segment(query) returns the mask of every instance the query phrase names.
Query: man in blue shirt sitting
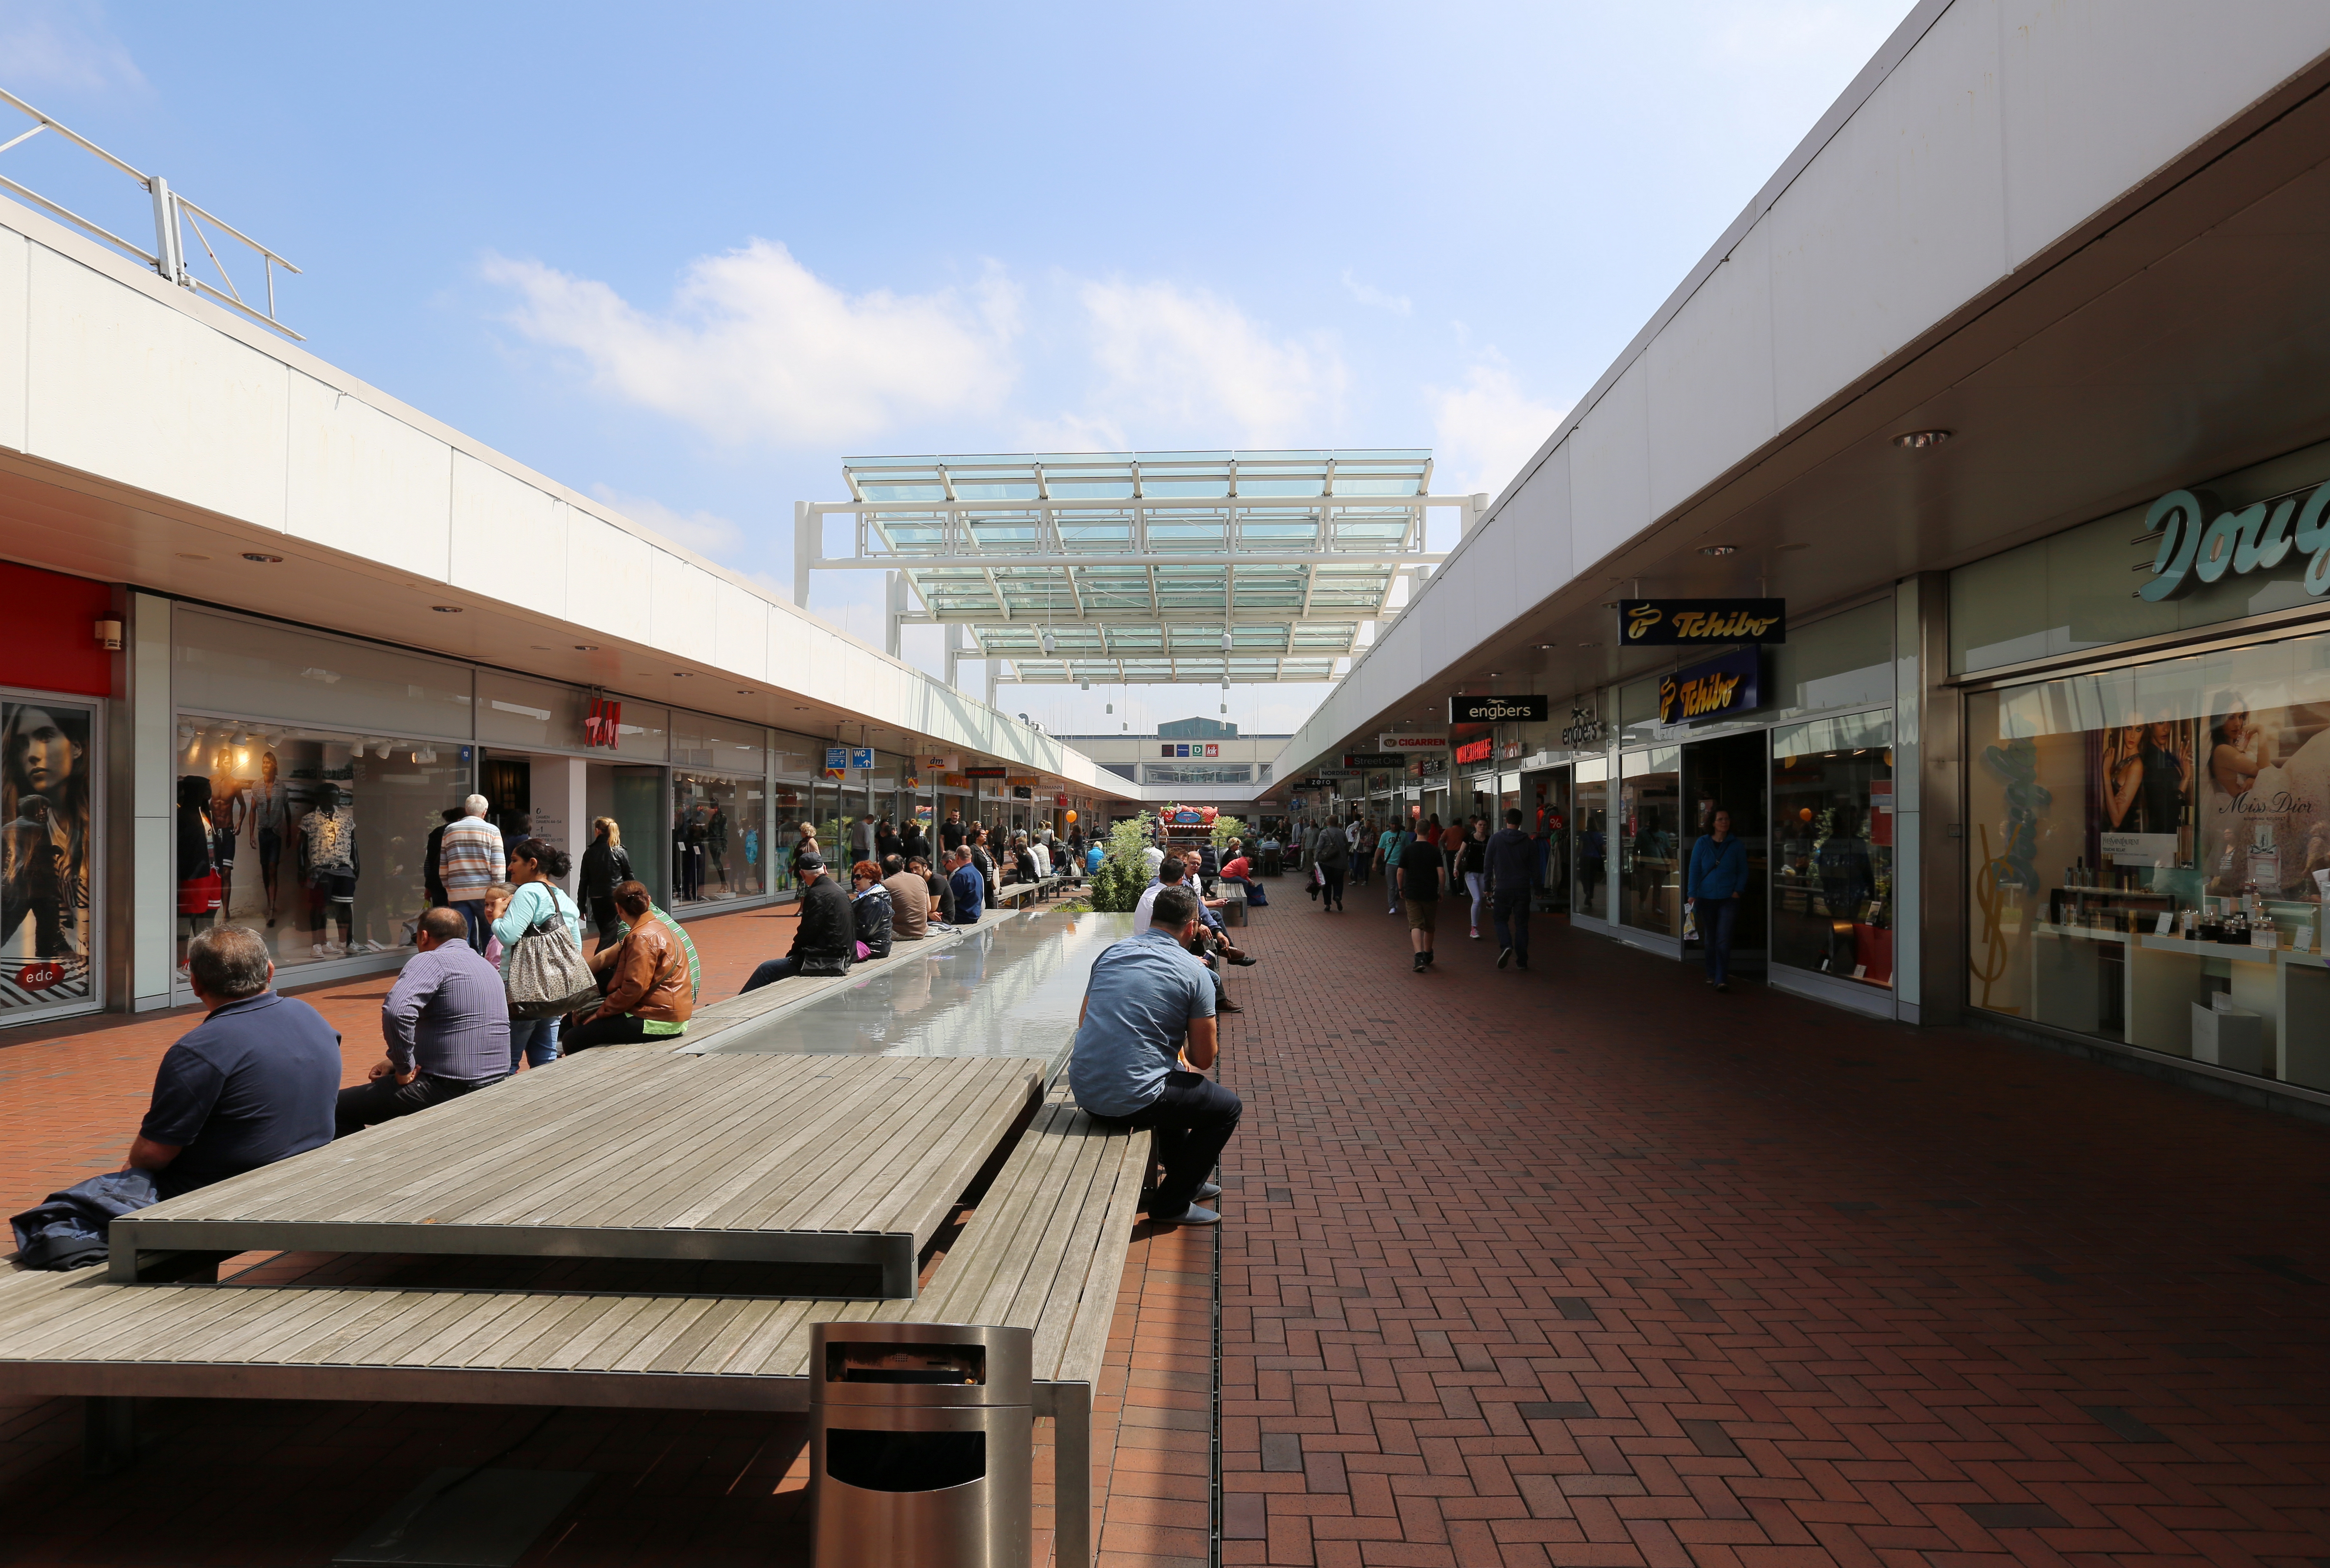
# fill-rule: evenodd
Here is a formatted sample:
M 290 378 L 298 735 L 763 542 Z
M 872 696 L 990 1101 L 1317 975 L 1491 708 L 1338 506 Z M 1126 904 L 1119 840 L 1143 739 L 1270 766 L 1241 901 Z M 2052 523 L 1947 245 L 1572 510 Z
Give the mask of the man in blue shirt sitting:
M 1155 896 L 1152 924 L 1103 951 L 1091 970 L 1067 1074 L 1077 1105 L 1093 1116 L 1152 1130 L 1153 1150 L 1164 1171 L 1147 1208 L 1151 1222 L 1176 1225 L 1217 1224 L 1221 1216 L 1198 1201 L 1219 1197 L 1220 1188 L 1208 1179 L 1241 1118 L 1239 1096 L 1203 1075 L 1217 1059 L 1218 1040 L 1213 981 L 1208 971 L 1184 949 L 1200 925 L 1198 898 L 1185 887 L 1168 884 Z
M 976 923 L 986 907 L 986 888 L 984 879 L 972 863 L 968 846 L 959 846 L 947 852 L 946 857 L 950 866 L 949 882 L 955 911 L 953 924 L 962 926 Z
M 203 1022 L 171 1046 L 158 1069 L 152 1101 L 125 1163 L 150 1173 L 165 1200 L 321 1146 L 334 1139 L 336 1099 L 342 1070 L 340 1037 L 311 1006 L 271 990 L 274 969 L 263 938 L 245 927 L 223 926 L 206 929 L 190 941 L 187 956 L 188 984 L 208 1010 Z

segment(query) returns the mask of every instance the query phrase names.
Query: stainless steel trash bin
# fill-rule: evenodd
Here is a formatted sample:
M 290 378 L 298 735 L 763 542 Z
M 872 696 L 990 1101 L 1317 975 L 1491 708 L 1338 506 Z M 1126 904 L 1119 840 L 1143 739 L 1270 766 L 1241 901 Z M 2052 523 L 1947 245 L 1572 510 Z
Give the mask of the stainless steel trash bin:
M 900 1323 L 844 1322 L 817 1325 L 812 1333 L 810 1492 L 815 1568 L 1024 1568 L 1032 1544 L 1032 1329 Z

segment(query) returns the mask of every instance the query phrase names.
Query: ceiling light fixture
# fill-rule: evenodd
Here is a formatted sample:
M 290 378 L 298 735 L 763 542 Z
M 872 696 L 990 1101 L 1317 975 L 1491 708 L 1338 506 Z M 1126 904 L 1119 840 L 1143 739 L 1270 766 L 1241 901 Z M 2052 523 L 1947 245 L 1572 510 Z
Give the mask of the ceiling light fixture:
M 1936 429 L 1905 432 L 1893 436 L 1892 442 L 1897 448 L 1915 451 L 1928 450 L 1940 445 L 1953 437 L 1954 431 L 1945 429 Z
M 1732 544 L 1723 543 L 1700 547 L 1700 552 L 1702 555 L 1719 557 L 1738 553 L 1738 547 Z
M 260 563 L 280 563 L 284 558 L 279 555 L 262 553 L 242 553 L 242 558 L 249 562 Z
M 432 610 L 439 613 L 455 614 L 463 613 L 463 607 L 450 605 L 432 605 Z
M 583 645 L 573 645 L 575 651 L 593 652 L 600 650 L 600 645 L 582 644 Z

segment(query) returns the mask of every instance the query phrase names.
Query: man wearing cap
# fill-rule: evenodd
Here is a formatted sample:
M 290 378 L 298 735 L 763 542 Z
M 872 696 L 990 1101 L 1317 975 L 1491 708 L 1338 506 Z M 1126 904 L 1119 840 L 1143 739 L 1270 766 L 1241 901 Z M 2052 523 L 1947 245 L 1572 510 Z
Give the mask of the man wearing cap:
M 799 918 L 793 942 L 787 956 L 760 963 L 742 990 L 747 993 L 795 975 L 845 976 L 856 954 L 856 931 L 850 897 L 828 874 L 821 855 L 810 850 L 800 855 L 795 864 L 802 889 L 797 907 Z

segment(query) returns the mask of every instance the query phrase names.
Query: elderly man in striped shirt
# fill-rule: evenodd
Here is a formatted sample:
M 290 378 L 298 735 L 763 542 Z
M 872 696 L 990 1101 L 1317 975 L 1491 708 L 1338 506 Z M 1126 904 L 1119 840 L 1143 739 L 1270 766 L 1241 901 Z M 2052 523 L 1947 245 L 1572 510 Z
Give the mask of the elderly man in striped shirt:
M 448 905 L 461 915 L 467 929 L 466 939 L 472 950 L 482 955 L 486 943 L 484 901 L 491 885 L 503 879 L 506 870 L 505 846 L 499 828 L 485 817 L 490 803 L 485 796 L 471 793 L 464 801 L 464 817 L 444 828 L 440 849 L 440 876 L 445 889 Z

